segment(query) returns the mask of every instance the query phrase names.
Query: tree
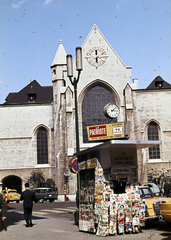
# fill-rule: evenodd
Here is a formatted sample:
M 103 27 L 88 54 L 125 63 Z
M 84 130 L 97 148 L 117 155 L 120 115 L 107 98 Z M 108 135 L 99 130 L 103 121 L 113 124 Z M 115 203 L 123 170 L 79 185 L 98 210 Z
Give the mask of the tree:
M 43 173 L 39 170 L 37 171 L 32 171 L 30 177 L 29 176 L 28 181 L 31 187 L 34 188 L 42 187 L 42 184 L 45 183 L 45 178 Z
M 47 187 L 51 188 L 52 191 L 56 192 L 58 191 L 54 180 L 51 178 L 46 179 L 42 171 L 40 170 L 35 170 L 33 171 L 32 171 L 30 176 L 27 180 L 32 188 Z

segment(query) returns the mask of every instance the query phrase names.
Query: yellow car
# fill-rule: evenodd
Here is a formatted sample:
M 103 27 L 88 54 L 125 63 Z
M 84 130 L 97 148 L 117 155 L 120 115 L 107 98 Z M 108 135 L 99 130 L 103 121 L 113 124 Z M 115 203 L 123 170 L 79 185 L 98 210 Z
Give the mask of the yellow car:
M 3 195 L 4 202 L 5 200 L 6 195 L 5 197 L 6 193 L 7 195 L 7 203 L 15 201 L 16 201 L 18 204 L 20 200 L 20 196 L 21 196 L 18 192 L 17 194 L 17 190 L 11 189 L 6 190 L 8 191 L 4 190 L 2 191 Z
M 162 203 L 171 203 L 171 198 L 159 197 L 155 197 L 153 193 L 149 187 L 147 186 L 139 186 L 140 195 L 141 199 L 144 199 L 145 201 L 146 210 L 145 215 L 145 220 L 159 219 L 163 217 L 162 216 L 160 210 L 159 204 Z
M 171 203 L 160 203 L 159 205 L 161 214 L 163 218 L 166 222 L 171 223 Z

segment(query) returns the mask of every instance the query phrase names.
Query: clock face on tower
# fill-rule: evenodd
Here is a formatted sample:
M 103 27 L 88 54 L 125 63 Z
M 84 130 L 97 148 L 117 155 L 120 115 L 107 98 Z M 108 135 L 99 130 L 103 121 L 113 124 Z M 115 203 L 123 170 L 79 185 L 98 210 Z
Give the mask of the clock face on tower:
M 108 103 L 104 108 L 104 110 L 103 111 L 105 116 L 109 118 L 114 118 L 118 117 L 119 113 L 119 109 L 117 105 L 114 104 L 116 103 Z
M 97 70 L 97 68 L 105 63 L 107 58 L 108 58 L 108 56 L 104 50 L 103 48 L 99 47 L 96 46 L 96 47 L 90 49 L 87 53 L 85 57 L 90 65 L 97 67 L 96 68 Z

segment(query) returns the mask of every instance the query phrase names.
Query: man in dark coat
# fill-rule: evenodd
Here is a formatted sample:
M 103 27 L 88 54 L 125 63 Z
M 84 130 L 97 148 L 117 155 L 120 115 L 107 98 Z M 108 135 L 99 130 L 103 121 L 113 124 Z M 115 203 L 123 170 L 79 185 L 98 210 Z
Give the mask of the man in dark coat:
M 170 192 L 171 188 L 170 190 L 170 185 L 167 180 L 166 183 L 164 185 L 164 195 L 168 198 L 170 196 Z
M 4 230 L 3 229 L 3 227 L 2 223 L 6 218 L 6 214 L 5 205 L 2 194 L 0 192 L 0 217 L 2 221 L 0 221 L 0 231 Z
M 26 227 L 31 227 L 33 226 L 32 221 L 32 214 L 33 202 L 35 199 L 35 193 L 30 190 L 29 187 L 29 183 L 25 183 L 25 192 L 24 190 L 21 194 L 20 200 L 24 200 L 23 203 L 24 214 L 26 222 Z

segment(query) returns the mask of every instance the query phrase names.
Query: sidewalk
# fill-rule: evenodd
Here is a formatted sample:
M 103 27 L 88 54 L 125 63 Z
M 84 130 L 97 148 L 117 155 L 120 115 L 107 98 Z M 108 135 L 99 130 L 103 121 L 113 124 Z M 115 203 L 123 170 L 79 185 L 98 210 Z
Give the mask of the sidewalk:
M 0 232 L 0 240 L 33 240 L 31 239 L 38 240 L 49 240 L 53 239 L 56 240 L 60 239 L 69 240 L 95 240 L 99 239 L 111 240 L 109 239 L 118 240 L 156 240 L 167 239 L 167 240 L 171 239 L 171 236 L 165 236 L 159 235 L 165 231 L 159 231 L 154 228 L 148 229 L 143 230 L 143 233 L 133 234 L 127 234 L 114 236 L 100 237 L 90 233 L 80 232 L 78 228 L 74 223 L 75 222 L 65 219 L 53 218 L 45 215 L 41 215 L 43 216 L 33 214 L 33 222 L 34 226 L 31 228 L 26 228 L 23 213 L 10 212 L 6 215 L 10 221 L 6 221 L 8 226 L 7 232 Z

